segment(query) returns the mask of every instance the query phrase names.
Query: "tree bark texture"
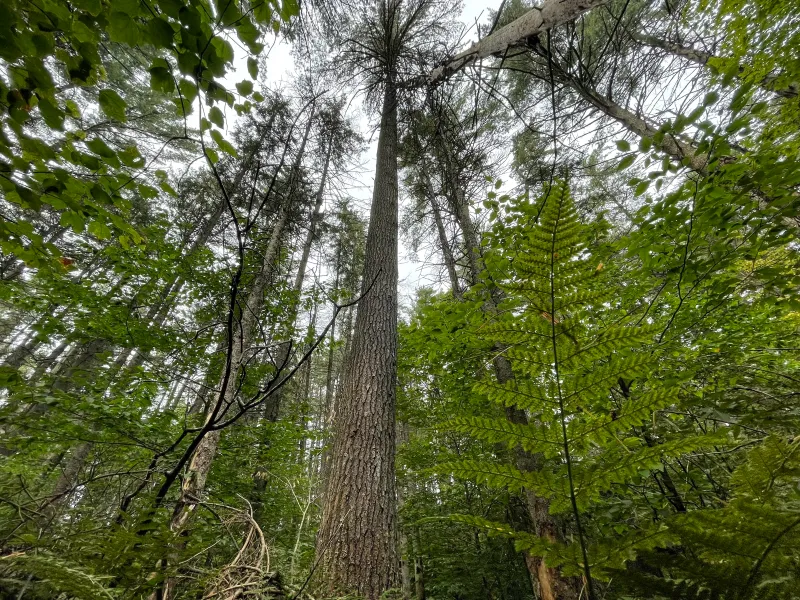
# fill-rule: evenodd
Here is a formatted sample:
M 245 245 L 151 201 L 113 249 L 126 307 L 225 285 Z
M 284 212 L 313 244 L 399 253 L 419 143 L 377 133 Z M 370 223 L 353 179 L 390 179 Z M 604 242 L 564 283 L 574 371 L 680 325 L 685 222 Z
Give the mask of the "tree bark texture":
M 432 70 L 428 76 L 428 84 L 440 83 L 472 62 L 491 56 L 500 56 L 516 47 L 524 47 L 528 39 L 556 26 L 575 19 L 586 11 L 606 3 L 609 0 L 545 0 L 541 8 L 534 8 L 454 57 L 444 64 Z
M 397 118 L 396 91 L 391 77 L 385 87 L 377 156 L 376 175 L 366 245 L 366 261 L 362 286 L 363 296 L 358 305 L 352 348 L 336 407 L 328 483 L 317 544 L 317 555 L 321 565 L 323 585 L 329 593 L 357 593 L 370 600 L 376 600 L 387 589 L 398 587 L 400 580 L 400 563 L 397 551 L 397 513 L 395 487 L 395 424 L 397 331 L 398 231 Z

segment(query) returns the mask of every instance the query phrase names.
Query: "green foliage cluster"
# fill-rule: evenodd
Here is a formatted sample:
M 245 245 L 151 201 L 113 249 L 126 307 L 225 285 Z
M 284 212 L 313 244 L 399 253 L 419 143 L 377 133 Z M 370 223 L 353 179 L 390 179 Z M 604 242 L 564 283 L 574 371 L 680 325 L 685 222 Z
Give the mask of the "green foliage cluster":
M 706 224 L 698 213 L 688 259 L 649 244 L 644 255 L 638 241 L 666 234 L 665 226 L 639 229 L 616 241 L 608 236 L 608 224 L 584 225 L 579 219 L 565 183 L 556 183 L 536 199 L 492 195 L 487 202 L 494 225 L 484 239 L 485 280 L 462 301 L 422 295 L 414 322 L 401 338 L 410 355 L 423 357 L 409 373 L 420 396 L 449 407 L 440 417 L 443 436 L 456 436 L 470 452 L 436 456 L 437 465 L 419 465 L 490 492 L 545 498 L 563 533 L 554 539 L 531 533 L 526 522 L 451 506 L 451 518 L 494 536 L 513 538 L 518 549 L 540 557 L 567 575 L 584 576 L 587 558 L 592 578 L 609 597 L 702 598 L 794 597 L 797 524 L 795 474 L 797 442 L 792 429 L 797 417 L 790 400 L 798 363 L 780 352 L 796 334 L 797 319 L 794 301 L 770 284 L 777 275 L 793 277 L 794 251 L 761 237 L 760 252 L 726 237 L 736 250 L 697 282 L 691 273 L 711 261 L 718 223 Z M 490 362 L 499 350 L 513 364 L 514 379 L 498 384 Z M 496 312 L 481 311 L 483 288 L 501 290 Z M 525 409 L 528 424 L 510 422 L 502 409 Z M 682 287 L 671 294 L 656 282 L 665 274 Z M 519 452 L 530 455 L 534 470 L 520 468 Z M 663 208 L 657 204 L 644 212 L 643 226 Z M 664 259 L 694 263 L 669 268 Z M 458 357 L 475 357 L 465 365 Z
M 171 193 L 165 173 L 152 169 L 153 159 L 146 160 L 144 150 L 135 143 L 121 143 L 117 134 L 125 123 L 140 116 L 129 112 L 129 105 L 138 104 L 138 90 L 129 94 L 109 80 L 109 63 L 132 49 L 144 56 L 151 89 L 171 100 L 181 119 L 190 114 L 199 95 L 210 107 L 208 118 L 222 129 L 222 113 L 215 103 L 221 103 L 247 111 L 253 88 L 251 80 L 236 85 L 239 99 L 219 82 L 233 63 L 234 53 L 229 37 L 234 36 L 253 54 L 261 52 L 261 26 L 277 28 L 300 10 L 296 1 L 258 3 L 251 7 L 241 2 L 170 1 L 158 2 L 91 0 L 72 2 L 49 0 L 35 4 L 14 0 L 0 7 L 0 55 L 7 74 L 0 83 L 0 182 L 5 198 L 19 206 L 22 218 L 2 218 L 0 236 L 4 253 L 16 255 L 32 266 L 40 266 L 60 250 L 41 236 L 23 215 L 48 210 L 60 215 L 61 225 L 80 233 L 86 226 L 94 237 L 105 239 L 114 234 L 123 246 L 142 242 L 144 238 L 127 220 L 133 203 L 157 197 L 157 186 Z M 104 134 L 86 126 L 86 112 L 98 109 L 111 125 Z M 233 148 L 216 128 L 209 132 L 219 150 L 233 152 Z M 163 141 L 161 146 L 190 137 L 187 128 Z M 76 89 L 87 92 L 94 106 L 87 106 L 86 99 L 71 93 Z M 247 62 L 253 78 L 257 73 L 255 58 Z M 201 116 L 201 130 L 212 129 L 209 120 Z M 44 127 L 49 135 L 36 135 Z M 209 156 L 218 156 L 212 148 L 208 148 Z

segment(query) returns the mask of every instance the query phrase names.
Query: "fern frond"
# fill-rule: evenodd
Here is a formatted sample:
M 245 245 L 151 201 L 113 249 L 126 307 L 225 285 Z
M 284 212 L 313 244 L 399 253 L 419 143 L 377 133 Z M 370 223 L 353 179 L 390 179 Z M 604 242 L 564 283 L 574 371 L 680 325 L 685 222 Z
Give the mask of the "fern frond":
M 564 395 L 565 401 L 574 402 L 578 396 L 585 401 L 592 398 L 607 397 L 610 388 L 616 384 L 620 378 L 631 379 L 645 372 L 651 360 L 649 356 L 644 354 L 635 354 L 611 362 L 607 364 L 596 366 L 589 375 L 569 378 L 565 383 Z
M 456 478 L 476 481 L 497 489 L 507 488 L 513 491 L 519 491 L 531 482 L 528 475 L 509 465 L 498 464 L 469 460 L 445 463 L 436 466 L 436 471 L 452 474 Z
M 719 434 L 709 434 L 705 435 L 688 436 L 653 446 L 642 446 L 637 449 L 632 449 L 621 443 L 616 447 L 607 448 L 602 452 L 603 456 L 599 456 L 585 466 L 578 462 L 573 470 L 576 483 L 576 498 L 584 510 L 592 503 L 600 499 L 603 493 L 611 489 L 616 485 L 635 480 L 641 476 L 641 472 L 662 468 L 662 456 L 678 456 L 691 453 L 700 449 L 724 444 L 725 438 Z
M 116 596 L 116 590 L 105 587 L 101 582 L 102 578 L 88 571 L 65 560 L 46 553 L 33 554 L 24 552 L 16 552 L 0 557 L 0 568 L 11 573 L 16 573 L 23 583 L 30 578 L 34 586 L 44 588 L 57 595 L 65 594 L 69 597 L 84 600 L 97 600 L 101 598 L 112 599 Z
M 568 368 L 579 365 L 580 361 L 593 360 L 610 356 L 615 350 L 632 348 L 652 339 L 652 329 L 641 327 L 612 327 L 595 336 L 592 340 L 582 345 L 575 351 L 565 356 L 559 357 L 562 364 Z
M 516 406 L 519 408 L 539 412 L 543 406 L 552 404 L 552 400 L 543 394 L 540 386 L 528 381 L 518 379 L 501 384 L 493 380 L 485 380 L 477 382 L 473 387 L 474 392 L 487 396 L 489 400 L 504 407 Z
M 490 536 L 515 537 L 516 531 L 506 523 L 491 521 L 478 516 L 456 513 L 448 515 L 449 520 L 460 523 L 484 530 Z
M 501 341 L 505 344 L 510 345 L 526 343 L 530 343 L 532 337 L 537 337 L 549 339 L 549 328 L 545 326 L 546 322 L 543 318 L 542 323 L 538 323 L 531 321 L 521 322 L 517 321 L 507 322 L 499 322 L 488 324 L 482 328 L 482 334 L 488 339 Z
M 500 443 L 512 448 L 519 446 L 531 454 L 542 453 L 548 455 L 553 455 L 553 449 L 557 451 L 561 443 L 559 432 L 554 432 L 542 427 L 512 423 L 506 419 L 495 419 L 480 417 L 459 417 L 445 423 L 444 427 L 470 436 L 492 444 Z
M 576 420 L 568 424 L 568 434 L 570 442 L 576 442 L 585 438 L 591 436 L 596 443 L 604 445 L 613 442 L 617 433 L 637 427 L 649 421 L 653 412 L 663 409 L 673 404 L 677 399 L 677 391 L 666 389 L 657 389 L 625 402 L 620 410 L 611 413 L 590 415 L 580 420 Z

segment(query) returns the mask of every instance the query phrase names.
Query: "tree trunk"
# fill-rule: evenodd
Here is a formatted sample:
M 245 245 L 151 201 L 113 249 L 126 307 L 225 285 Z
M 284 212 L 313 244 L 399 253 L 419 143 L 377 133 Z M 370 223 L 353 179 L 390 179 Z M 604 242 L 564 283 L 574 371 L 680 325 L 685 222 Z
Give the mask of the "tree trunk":
M 452 293 L 456 299 L 461 299 L 462 293 L 460 283 L 456 270 L 455 261 L 449 241 L 447 237 L 439 207 L 434 193 L 430 195 L 430 200 L 438 235 L 443 257 L 450 281 Z
M 312 245 L 316 238 L 318 224 L 321 220 L 324 195 L 333 144 L 331 139 L 327 147 L 325 161 L 319 185 L 315 195 L 316 200 L 309 227 L 303 244 L 301 258 L 297 268 L 293 289 L 293 302 L 285 321 L 289 325 L 288 330 L 292 333 L 297 317 L 298 309 L 308 262 Z M 280 407 L 285 389 L 285 386 L 272 394 L 265 406 L 265 418 L 273 422 L 277 420 L 280 412 Z M 276 355 L 276 364 L 277 368 L 288 367 L 290 345 L 288 341 L 281 344 Z
M 317 545 L 317 554 L 325 586 L 330 593 L 356 593 L 370 600 L 376 600 L 385 591 L 399 584 L 399 561 L 397 553 L 397 513 L 395 491 L 395 411 L 396 391 L 398 246 L 397 104 L 395 84 L 391 76 L 385 86 L 378 147 L 375 183 L 366 244 L 366 257 L 361 298 L 358 307 L 352 347 L 335 413 L 333 445 L 330 460 L 330 472 Z
M 428 84 L 439 84 L 470 63 L 491 56 L 502 56 L 508 51 L 518 47 L 525 47 L 528 40 L 558 25 L 575 19 L 586 11 L 606 3 L 609 0 L 546 0 L 541 8 L 533 8 L 512 22 L 479 41 L 467 50 L 460 53 L 442 65 L 432 70 L 428 77 Z
M 174 274 L 164 285 L 160 300 L 152 306 L 145 317 L 146 321 L 156 327 L 162 327 L 169 313 L 185 282 L 181 276 Z M 227 207 L 226 199 L 222 195 L 208 218 L 203 221 L 201 227 L 184 256 L 189 259 L 207 244 Z M 253 147 L 237 170 L 230 187 L 227 191 L 229 196 L 233 196 L 240 188 L 245 175 L 251 170 L 254 158 L 261 149 L 263 139 Z M 114 364 L 114 373 L 125 366 L 131 358 L 129 367 L 134 368 L 142 365 L 146 359 L 148 352 L 141 349 L 128 348 L 122 351 Z M 270 130 L 276 117 L 273 113 L 265 128 Z
M 265 290 L 271 278 L 278 257 L 278 253 L 296 195 L 295 186 L 313 120 L 313 111 L 308 122 L 302 142 L 291 170 L 289 188 L 281 203 L 271 230 L 270 236 L 259 271 L 251 285 L 238 323 L 234 322 L 228 343 L 229 357 L 218 388 L 217 397 L 207 414 L 205 424 L 208 429 L 194 450 L 183 478 L 180 494 L 170 522 L 170 530 L 177 535 L 183 532 L 205 489 L 207 481 L 219 443 L 221 430 L 212 428 L 215 423 L 223 419 L 226 412 L 235 404 L 241 368 L 249 358 L 250 347 L 263 303 Z M 172 595 L 176 582 L 174 578 L 168 578 L 161 587 L 151 596 L 151 600 L 168 600 Z
M 540 600 L 579 600 L 582 587 L 580 579 L 562 576 L 558 570 L 547 566 L 541 558 L 525 554 L 527 568 L 537 582 Z M 549 513 L 549 502 L 526 489 L 525 494 L 526 507 L 531 518 L 536 535 L 556 542 L 560 536 L 556 521 Z M 477 232 L 470 217 L 469 206 L 462 195 L 458 213 L 467 253 L 470 258 L 471 280 L 476 283 L 482 277 L 483 264 L 480 258 L 480 251 L 477 245 Z M 504 348 L 497 347 L 493 361 L 493 369 L 497 383 L 504 385 L 514 379 L 513 367 L 503 353 Z M 540 458 L 529 453 L 518 447 L 514 453 L 516 467 L 523 472 L 535 472 L 540 469 Z M 490 284 L 487 292 L 484 296 L 483 311 L 490 315 L 497 313 L 497 303 L 502 295 L 502 291 Z M 506 408 L 506 417 L 509 422 L 520 425 L 528 425 L 528 417 L 524 410 L 512 405 Z
M 320 490 L 324 491 L 329 469 L 329 450 L 328 446 L 329 434 L 332 428 L 335 381 L 334 376 L 334 362 L 336 351 L 336 321 L 334 321 L 330 331 L 326 373 L 325 395 L 320 419 L 323 436 L 323 448 L 320 458 L 319 478 L 320 482 Z M 336 252 L 334 292 L 338 292 L 341 270 L 341 245 L 339 245 Z
M 697 172 L 704 175 L 707 171 L 708 157 L 705 153 L 700 155 L 692 144 L 677 137 L 669 134 L 661 136 L 661 142 L 655 142 L 654 136 L 659 133 L 659 128 L 591 88 L 578 78 L 553 63 L 554 78 L 564 84 L 572 88 L 582 99 L 607 116 L 617 121 L 627 129 L 639 137 L 653 139 L 654 147 Z M 547 51 L 541 47 L 540 51 L 547 57 Z

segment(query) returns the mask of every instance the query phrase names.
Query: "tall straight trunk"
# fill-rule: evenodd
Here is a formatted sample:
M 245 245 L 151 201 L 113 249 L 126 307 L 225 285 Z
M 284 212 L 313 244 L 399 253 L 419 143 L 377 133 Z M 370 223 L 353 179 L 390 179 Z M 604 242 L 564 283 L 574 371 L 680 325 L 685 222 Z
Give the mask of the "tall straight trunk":
M 407 525 L 399 528 L 399 546 L 401 554 L 401 586 L 402 596 L 404 600 L 410 600 L 412 596 L 412 578 L 410 565 L 413 552 L 411 541 L 406 533 Z M 409 439 L 409 423 L 400 421 L 397 425 L 397 442 L 399 446 L 408 443 Z M 398 511 L 402 513 L 405 503 L 405 491 L 402 486 L 397 485 L 397 501 Z
M 317 545 L 317 555 L 321 565 L 324 585 L 330 593 L 354 592 L 370 600 L 376 600 L 383 592 L 399 584 L 399 561 L 397 551 L 397 513 L 395 493 L 395 413 L 396 393 L 398 245 L 397 97 L 394 79 L 390 77 L 385 86 L 377 153 L 376 175 L 365 252 L 366 256 L 361 298 L 358 307 L 352 347 L 335 413 L 329 475 Z
M 163 326 L 174 303 L 174 299 L 178 297 L 185 281 L 180 275 L 174 274 L 166 282 L 160 295 L 160 301 L 153 304 L 145 318 L 147 322 L 158 328 Z M 227 205 L 224 196 L 220 196 L 211 213 L 204 221 L 184 256 L 189 259 L 207 244 L 214 230 L 225 212 Z M 262 148 L 263 138 L 250 150 L 236 173 L 227 194 L 231 197 L 239 191 L 245 176 L 251 169 L 254 158 Z M 129 348 L 122 351 L 114 364 L 115 372 L 128 364 L 132 369 L 141 366 L 147 358 L 147 352 L 140 349 Z M 266 130 L 271 130 L 276 116 L 272 114 L 266 126 Z
M 549 567 L 542 558 L 526 554 L 525 559 L 528 570 L 537 583 L 539 599 L 544 600 L 579 600 L 582 587 L 580 579 L 562 576 L 557 569 Z M 472 221 L 468 204 L 460 190 L 456 195 L 458 202 L 458 220 L 461 227 L 467 254 L 470 258 L 471 282 L 478 282 L 482 277 L 483 263 L 480 259 L 480 250 L 477 232 Z M 549 502 L 526 488 L 525 493 L 525 503 L 536 534 L 551 541 L 558 541 L 561 536 L 556 521 L 549 512 Z M 493 369 L 496 381 L 502 386 L 514 379 L 513 367 L 503 353 L 503 348 L 497 347 L 493 360 Z M 537 472 L 541 467 L 541 458 L 518 447 L 513 454 L 517 468 L 523 472 Z M 502 298 L 502 291 L 490 284 L 484 296 L 482 310 L 489 315 L 497 313 L 497 302 Z M 528 425 L 528 417 L 525 411 L 515 406 L 506 407 L 506 417 L 509 422 L 519 425 Z
M 293 330 L 297 317 L 299 304 L 311 249 L 317 235 L 317 227 L 322 218 L 322 209 L 333 143 L 332 139 L 327 148 L 325 161 L 319 185 L 315 195 L 315 204 L 310 223 L 302 248 L 301 258 L 298 265 L 293 288 L 293 302 L 285 321 L 290 325 L 289 329 Z M 265 418 L 272 422 L 276 421 L 280 413 L 280 408 L 285 388 L 285 386 L 272 394 L 265 406 Z M 290 345 L 288 341 L 281 344 L 276 355 L 276 364 L 279 368 L 283 366 L 288 367 Z
M 26 338 L 7 354 L 2 365 L 17 368 L 21 367 L 26 359 L 34 355 L 38 347 L 45 344 L 45 340 L 38 336 L 38 331 L 52 319 L 61 320 L 67 314 L 68 308 L 58 310 L 58 305 L 54 304 L 50 304 L 39 319 L 35 323 L 30 325 L 26 334 Z
M 415 596 L 416 600 L 426 600 L 425 584 L 424 579 L 424 570 L 423 559 L 420 555 L 416 554 L 414 558 L 414 580 Z
M 460 283 L 456 269 L 455 261 L 445 229 L 441 213 L 435 194 L 431 194 L 430 201 L 433 213 L 443 257 L 450 281 L 452 294 L 457 299 L 461 299 L 461 288 Z
M 200 389 L 196 392 L 195 397 L 189 405 L 188 414 L 204 414 L 208 412 L 207 405 L 212 392 L 214 384 L 219 375 L 213 362 L 210 362 L 202 383 Z M 224 337 L 217 342 L 212 356 L 221 353 L 226 347 Z
M 321 490 L 324 491 L 329 469 L 329 450 L 328 446 L 329 436 L 332 426 L 333 409 L 335 385 L 335 374 L 334 361 L 336 353 L 336 320 L 330 330 L 327 362 L 326 367 L 326 379 L 324 400 L 320 417 L 323 438 L 322 442 L 323 448 L 320 458 L 319 478 Z M 334 292 L 338 292 L 341 272 L 341 244 L 336 251 Z
M 435 136 L 437 141 L 436 148 L 439 160 L 442 165 L 443 177 L 446 186 L 448 202 L 461 230 L 464 241 L 465 251 L 468 263 L 469 283 L 473 285 L 477 284 L 482 270 L 480 241 L 469 211 L 470 207 L 458 178 L 456 167 L 456 161 L 448 144 L 438 127 Z
M 202 437 L 192 454 L 184 475 L 178 500 L 175 506 L 170 523 L 170 530 L 176 534 L 183 532 L 203 493 L 219 445 L 221 430 L 211 428 L 235 403 L 242 368 L 250 357 L 251 345 L 263 303 L 265 292 L 277 262 L 280 246 L 296 196 L 296 185 L 303 156 L 313 120 L 313 111 L 310 117 L 296 158 L 290 172 L 289 188 L 281 203 L 274 221 L 259 270 L 251 285 L 238 323 L 234 322 L 228 343 L 229 355 L 228 362 L 229 368 L 224 370 L 218 388 L 216 400 L 207 412 L 205 425 L 209 428 Z M 159 589 L 154 592 L 150 599 L 167 600 L 172 596 L 177 581 L 173 578 L 168 578 Z

